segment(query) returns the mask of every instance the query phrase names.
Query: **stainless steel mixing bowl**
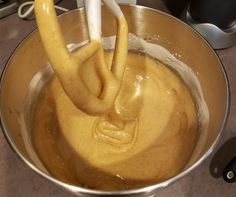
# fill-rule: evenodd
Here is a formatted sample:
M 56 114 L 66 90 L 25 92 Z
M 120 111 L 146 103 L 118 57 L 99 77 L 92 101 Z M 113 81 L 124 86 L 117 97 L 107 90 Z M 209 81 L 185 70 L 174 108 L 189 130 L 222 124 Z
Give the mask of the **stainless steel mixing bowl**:
M 178 53 L 178 58 L 189 66 L 196 74 L 201 84 L 206 102 L 209 109 L 210 119 L 206 142 L 202 145 L 202 150 L 199 156 L 186 168 L 180 173 L 174 177 L 161 183 L 133 190 L 125 191 L 103 191 L 93 190 L 66 184 L 46 173 L 41 166 L 34 163 L 29 155 L 30 153 L 26 149 L 22 134 L 22 124 L 20 120 L 23 111 L 26 96 L 29 88 L 29 84 L 35 74 L 46 66 L 48 61 L 37 30 L 28 36 L 17 48 L 9 60 L 5 68 L 1 79 L 0 108 L 2 128 L 6 137 L 13 149 L 26 164 L 34 171 L 58 185 L 77 194 L 85 196 L 90 195 L 109 195 L 116 196 L 120 195 L 129 196 L 149 196 L 156 193 L 159 190 L 169 185 L 189 173 L 204 161 L 216 147 L 217 143 L 220 138 L 227 118 L 229 103 L 229 92 L 227 80 L 223 67 L 219 59 L 208 43 L 196 32 L 188 26 L 179 20 L 167 14 L 147 7 L 124 5 L 122 8 L 127 20 L 130 32 L 151 42 L 159 44 L 166 48 L 173 54 Z M 88 35 L 83 8 L 66 13 L 58 18 L 63 31 L 66 43 L 77 43 L 82 41 L 88 39 Z M 107 9 L 103 8 L 103 24 L 102 28 L 103 36 L 108 36 L 115 35 L 116 31 L 116 24 L 114 19 Z

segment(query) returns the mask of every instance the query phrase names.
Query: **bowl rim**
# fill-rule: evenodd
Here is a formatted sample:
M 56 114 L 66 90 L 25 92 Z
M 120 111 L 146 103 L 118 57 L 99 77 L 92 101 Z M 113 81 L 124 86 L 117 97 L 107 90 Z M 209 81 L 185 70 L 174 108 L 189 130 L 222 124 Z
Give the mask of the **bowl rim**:
M 175 176 L 162 182 L 154 184 L 140 188 L 127 190 L 117 190 L 111 191 L 101 190 L 89 189 L 74 185 L 63 182 L 43 172 L 32 163 L 24 157 L 11 139 L 10 135 L 9 135 L 5 125 L 2 113 L 2 109 L 0 107 L 0 123 L 1 129 L 4 135 L 6 140 L 12 149 L 21 160 L 30 168 L 35 172 L 41 176 L 54 183 L 55 183 L 68 191 L 68 190 L 74 193 L 88 195 L 118 196 L 125 195 L 133 195 L 148 194 L 153 193 L 159 189 L 164 188 L 172 184 L 181 178 L 188 174 L 202 164 L 212 153 L 218 144 L 223 133 L 223 131 L 226 125 L 229 114 L 230 98 L 230 91 L 228 78 L 225 69 L 221 60 L 207 40 L 199 33 L 196 30 L 179 19 L 169 14 L 159 10 L 145 6 L 139 5 L 126 4 L 122 4 L 121 7 L 135 7 L 135 9 L 143 9 L 151 11 L 157 12 L 168 17 L 172 20 L 176 20 L 182 25 L 189 29 L 199 37 L 201 37 L 201 41 L 205 43 L 209 49 L 214 55 L 218 61 L 226 84 L 226 103 L 225 114 L 220 128 L 218 134 L 209 149 L 193 164 Z M 37 27 L 32 31 L 19 42 L 5 64 L 2 72 L 0 78 L 0 101 L 2 96 L 2 88 L 4 81 L 6 72 L 8 68 L 9 64 L 14 57 L 18 50 L 24 42 L 36 32 L 37 32 L 38 28 Z M 59 17 L 75 12 L 82 11 L 85 9 L 82 7 L 67 12 L 60 15 Z

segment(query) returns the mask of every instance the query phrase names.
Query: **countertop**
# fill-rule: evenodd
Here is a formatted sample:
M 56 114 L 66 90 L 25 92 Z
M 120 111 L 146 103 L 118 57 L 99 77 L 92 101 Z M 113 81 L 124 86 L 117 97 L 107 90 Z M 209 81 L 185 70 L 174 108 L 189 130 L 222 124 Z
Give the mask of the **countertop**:
M 224 50 L 216 50 L 225 68 L 229 80 L 231 95 L 231 100 L 230 113 L 228 121 L 224 131 L 224 135 L 218 147 L 226 141 L 226 140 L 231 139 L 231 148 L 227 147 L 223 150 L 217 153 L 213 153 L 211 157 L 206 160 L 203 164 L 189 174 L 160 193 L 158 196 L 162 197 L 166 196 L 171 197 L 204 197 L 208 196 L 221 197 L 232 197 L 236 196 L 236 183 L 230 184 L 224 182 L 222 177 L 218 177 L 222 168 L 232 155 L 236 155 L 236 138 L 232 138 L 236 135 L 236 45 L 232 47 Z M 0 133 L 0 196 L 3 197 L 54 197 L 75 196 L 70 193 L 62 189 L 43 178 L 34 172 L 22 162 L 12 150 L 6 141 L 1 130 Z M 26 36 L 36 27 L 34 20 L 26 21 L 19 19 L 16 14 L 14 14 L 7 17 L 0 19 L 0 73 L 15 48 L 22 40 Z M 160 9 L 165 10 L 162 4 L 156 4 L 155 1 L 145 1 L 145 3 L 141 3 Z M 75 3 L 64 3 L 67 8 L 71 9 L 75 7 Z M 214 171 L 214 166 L 218 166 L 218 172 Z

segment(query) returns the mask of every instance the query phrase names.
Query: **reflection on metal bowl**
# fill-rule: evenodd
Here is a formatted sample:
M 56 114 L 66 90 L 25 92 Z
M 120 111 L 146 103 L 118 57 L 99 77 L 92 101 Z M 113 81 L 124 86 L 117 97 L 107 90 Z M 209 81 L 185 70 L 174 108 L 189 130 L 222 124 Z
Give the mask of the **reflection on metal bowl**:
M 20 120 L 29 88 L 30 83 L 35 74 L 47 66 L 48 61 L 37 30 L 25 39 L 17 48 L 8 62 L 3 73 L 1 80 L 0 107 L 2 127 L 6 137 L 12 147 L 26 164 L 39 174 L 53 182 L 74 193 L 79 195 L 92 195 L 99 196 L 103 195 L 122 196 L 149 196 L 156 193 L 160 189 L 165 187 L 176 181 L 194 169 L 204 161 L 210 154 L 215 147 L 220 137 L 227 118 L 229 101 L 229 93 L 227 79 L 222 65 L 214 51 L 206 41 L 196 32 L 188 26 L 179 20 L 162 12 L 141 6 L 135 6 L 123 5 L 122 10 L 126 17 L 129 28 L 129 32 L 134 34 L 153 43 L 158 44 L 164 47 L 173 54 L 178 53 L 178 58 L 189 66 L 196 74 L 201 84 L 204 96 L 209 110 L 210 118 L 206 141 L 199 156 L 188 165 L 181 173 L 170 179 L 160 183 L 142 188 L 132 190 L 120 191 L 104 191 L 88 189 L 67 184 L 51 176 L 42 166 L 38 165 L 32 161 L 32 156 L 25 145 L 22 134 L 22 125 Z M 59 21 L 61 25 L 66 43 L 78 43 L 88 39 L 87 35 L 86 22 L 83 9 L 79 9 L 67 13 L 59 17 Z M 102 28 L 103 36 L 110 36 L 116 34 L 116 25 L 115 20 L 111 15 L 108 10 L 104 8 L 102 12 L 103 18 L 103 24 Z

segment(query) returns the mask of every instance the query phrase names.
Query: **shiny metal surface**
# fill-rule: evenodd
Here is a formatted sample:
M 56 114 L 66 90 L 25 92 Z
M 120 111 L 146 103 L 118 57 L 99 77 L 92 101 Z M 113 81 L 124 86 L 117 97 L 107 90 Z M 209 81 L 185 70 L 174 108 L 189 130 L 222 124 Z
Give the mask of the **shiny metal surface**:
M 235 176 L 233 171 L 229 171 L 227 174 L 227 178 L 230 179 L 234 178 L 234 176 Z
M 109 192 L 87 189 L 66 184 L 41 171 L 38 166 L 33 164 L 25 148 L 21 134 L 22 130 L 19 120 L 28 90 L 30 82 L 35 74 L 40 70 L 46 67 L 47 63 L 47 58 L 43 48 L 37 31 L 33 32 L 16 50 L 6 66 L 1 79 L 0 106 L 2 126 L 6 137 L 13 148 L 25 163 L 42 176 L 63 187 L 77 194 L 85 196 L 89 195 L 136 196 L 149 196 L 153 194 L 184 176 L 199 165 L 208 157 L 215 147 L 221 135 L 227 116 L 229 101 L 229 96 L 228 83 L 222 66 L 218 58 L 207 42 L 202 39 L 199 35 L 189 27 L 180 21 L 164 13 L 152 9 L 139 6 L 121 6 L 127 20 L 129 27 L 129 31 L 143 38 L 147 39 L 151 42 L 160 44 L 174 54 L 178 52 L 180 60 L 189 65 L 199 78 L 210 113 L 210 122 L 207 139 L 200 157 L 188 168 L 178 175 L 164 182 L 147 187 L 134 190 Z M 61 16 L 59 20 L 64 34 L 66 43 L 79 42 L 87 39 L 87 32 L 83 10 L 69 12 Z M 105 8 L 103 11 L 103 35 L 106 36 L 114 35 L 116 27 L 115 20 Z
M 199 23 L 194 20 L 188 12 L 187 13 L 186 18 L 186 22 L 203 36 L 211 45 L 214 49 L 220 49 L 229 47 L 234 45 L 235 43 L 236 45 L 236 24 L 226 29 L 222 29 L 213 24 L 209 23 Z

